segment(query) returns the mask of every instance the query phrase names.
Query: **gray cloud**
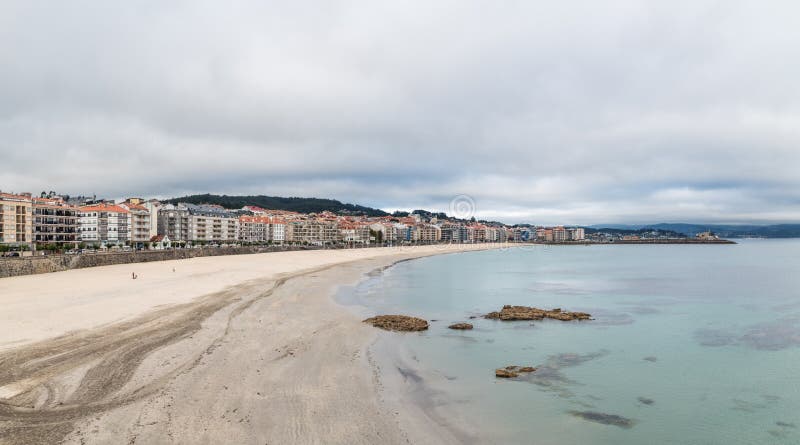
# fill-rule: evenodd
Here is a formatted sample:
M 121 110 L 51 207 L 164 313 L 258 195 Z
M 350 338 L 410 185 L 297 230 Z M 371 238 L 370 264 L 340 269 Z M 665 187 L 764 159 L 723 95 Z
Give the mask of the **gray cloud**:
M 503 2 L 294 2 L 289 5 L 275 2 L 135 1 L 118 4 L 97 1 L 49 2 L 12 0 L 0 4 L 0 187 L 4 190 L 56 190 L 77 194 L 168 196 L 197 192 L 253 193 L 331 197 L 389 209 L 426 207 L 445 211 L 452 196 L 468 193 L 477 200 L 478 216 L 513 221 L 581 223 L 679 220 L 740 222 L 800 220 L 800 91 L 794 86 L 800 75 L 800 33 L 792 20 L 800 10 L 794 3 L 694 1 L 664 3 L 635 1 Z

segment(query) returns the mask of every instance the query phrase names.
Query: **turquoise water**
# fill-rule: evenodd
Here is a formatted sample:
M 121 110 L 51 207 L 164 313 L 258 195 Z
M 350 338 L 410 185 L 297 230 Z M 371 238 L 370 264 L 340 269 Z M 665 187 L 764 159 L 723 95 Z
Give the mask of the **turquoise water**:
M 428 331 L 417 334 L 386 334 L 383 341 L 400 356 L 409 357 L 429 376 L 424 383 L 440 414 L 456 416 L 471 425 L 472 439 L 479 443 L 596 444 L 800 444 L 800 240 L 745 240 L 736 245 L 690 245 L 540 246 L 438 256 L 400 263 L 367 280 L 343 298 L 370 314 L 401 313 L 435 320 Z M 500 309 L 505 303 L 590 312 L 596 320 L 587 322 L 505 322 L 468 317 Z M 539 371 L 519 380 L 496 380 L 493 369 L 511 364 L 539 366 Z M 463 332 L 446 329 L 447 324 L 470 320 L 476 329 Z M 407 383 L 421 385 L 417 378 Z

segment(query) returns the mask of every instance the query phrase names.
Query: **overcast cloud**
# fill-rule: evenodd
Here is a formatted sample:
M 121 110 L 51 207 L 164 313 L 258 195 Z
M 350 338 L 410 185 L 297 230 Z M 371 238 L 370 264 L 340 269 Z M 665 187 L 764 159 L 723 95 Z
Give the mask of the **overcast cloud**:
M 76 195 L 168 197 L 191 193 L 259 194 L 327 197 L 388 209 L 427 208 L 446 211 L 453 196 L 466 193 L 475 199 L 478 216 L 512 222 L 573 223 L 685 221 L 700 222 L 800 222 L 800 8 L 796 2 L 720 1 L 430 1 L 294 2 L 240 1 L 2 1 L 0 5 L 0 188 L 5 191 L 55 190 Z

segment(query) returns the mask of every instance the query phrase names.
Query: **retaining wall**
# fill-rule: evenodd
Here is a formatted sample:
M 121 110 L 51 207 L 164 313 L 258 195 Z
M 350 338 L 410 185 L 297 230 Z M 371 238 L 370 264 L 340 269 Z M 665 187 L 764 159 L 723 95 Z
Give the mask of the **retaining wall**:
M 319 249 L 315 247 L 299 247 L 276 246 L 272 247 L 247 247 L 180 249 L 110 253 L 82 254 L 72 255 L 51 255 L 15 258 L 0 258 L 0 278 L 54 272 L 100 266 L 193 258 L 197 257 L 261 253 L 288 250 L 308 250 Z

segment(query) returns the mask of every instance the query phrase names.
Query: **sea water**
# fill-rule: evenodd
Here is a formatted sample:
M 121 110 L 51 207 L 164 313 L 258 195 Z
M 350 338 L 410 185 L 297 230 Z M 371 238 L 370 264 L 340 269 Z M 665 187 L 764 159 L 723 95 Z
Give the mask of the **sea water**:
M 410 314 L 434 321 L 425 333 L 386 333 L 379 342 L 396 353 L 397 361 L 383 364 L 407 373 L 400 357 L 410 358 L 426 378 L 409 378 L 407 384 L 420 386 L 441 419 L 460 418 L 471 427 L 465 438 L 479 443 L 605 444 L 800 444 L 800 240 L 743 240 L 734 245 L 636 245 L 536 246 L 435 256 L 401 263 L 374 275 L 341 298 L 345 303 L 357 304 L 365 314 Z M 506 322 L 479 317 L 507 304 L 590 312 L 592 321 L 564 322 L 555 320 Z M 537 366 L 537 372 L 510 380 L 496 379 L 494 369 L 509 365 Z M 463 321 L 474 323 L 474 331 L 453 331 L 447 325 Z

